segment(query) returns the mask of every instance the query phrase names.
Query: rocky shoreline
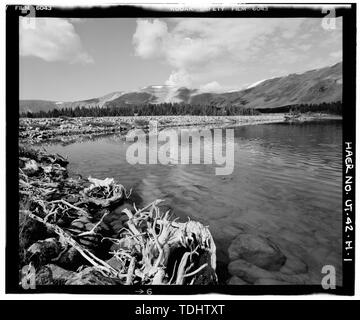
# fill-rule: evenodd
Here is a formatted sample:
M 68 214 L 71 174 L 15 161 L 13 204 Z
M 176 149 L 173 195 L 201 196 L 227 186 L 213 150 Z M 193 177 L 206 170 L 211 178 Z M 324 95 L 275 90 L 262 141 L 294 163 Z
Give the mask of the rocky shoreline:
M 286 122 L 300 122 L 322 120 L 338 120 L 343 118 L 341 116 L 319 113 L 309 113 L 303 114 L 298 118 L 290 117 L 282 113 L 276 114 L 268 114 L 245 116 L 152 116 L 105 117 L 86 117 L 70 118 L 66 117 L 52 118 L 20 118 L 19 127 L 19 137 L 20 143 L 35 144 L 40 144 L 46 142 L 59 142 L 67 144 L 77 141 L 90 139 L 106 135 L 119 133 L 124 134 L 130 130 L 135 128 L 148 129 L 150 121 L 157 121 L 159 128 L 183 127 L 216 128 L 273 123 Z
M 274 122 L 284 122 L 284 114 L 270 114 L 268 115 L 238 116 L 149 116 L 121 117 L 69 118 L 62 117 L 58 118 L 20 118 L 19 129 L 19 138 L 21 143 L 39 144 L 45 142 L 56 142 L 69 143 L 88 137 L 93 137 L 117 133 L 125 133 L 131 129 L 138 128 L 147 129 L 150 121 L 157 121 L 158 128 L 200 126 L 213 127 L 236 126 L 241 125 L 271 123 Z
M 70 178 L 66 168 L 68 161 L 59 155 L 54 155 L 20 146 L 19 163 L 19 191 L 20 195 L 19 232 L 20 282 L 25 267 L 36 269 L 36 285 L 148 285 L 163 284 L 172 285 L 217 284 L 216 265 L 216 248 L 210 232 L 207 227 L 196 221 L 178 222 L 169 211 L 164 212 L 161 207 L 161 200 L 156 200 L 140 209 L 133 202 L 131 191 L 127 191 L 122 185 L 109 178 L 102 180 L 91 178 L 87 180 Z

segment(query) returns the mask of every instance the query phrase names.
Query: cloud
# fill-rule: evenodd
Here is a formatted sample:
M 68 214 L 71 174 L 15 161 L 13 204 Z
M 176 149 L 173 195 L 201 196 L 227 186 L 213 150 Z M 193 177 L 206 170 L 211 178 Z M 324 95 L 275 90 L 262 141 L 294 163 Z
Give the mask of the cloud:
M 202 92 L 223 92 L 225 88 L 222 86 L 216 81 L 211 81 L 213 82 L 210 82 L 200 86 L 199 91 Z
M 249 81 L 261 79 L 267 76 L 267 70 L 285 67 L 291 73 L 299 70 L 302 66 L 329 51 L 329 46 L 332 46 L 331 52 L 337 51 L 341 45 L 341 28 L 332 32 L 328 32 L 321 27 L 321 19 L 291 18 L 268 18 L 264 19 L 254 18 L 217 19 L 212 18 L 173 18 L 169 19 L 137 19 L 137 27 L 133 37 L 134 50 L 136 55 L 144 59 L 152 59 L 160 61 L 170 66 L 172 71 L 166 83 L 174 85 L 199 87 L 211 83 L 226 87 L 237 78 L 240 83 L 232 83 L 233 86 L 239 86 Z M 245 79 L 251 76 L 255 79 Z
M 294 19 L 291 21 L 293 22 L 288 24 L 286 29 L 284 30 L 282 30 L 282 37 L 286 39 L 290 39 L 297 35 L 298 32 L 301 25 L 303 21 L 302 19 Z
M 300 44 L 299 47 L 300 50 L 307 51 L 311 48 L 311 45 L 309 44 Z
M 133 41 L 136 49 L 135 54 L 144 58 L 151 58 L 155 57 L 160 56 L 160 51 L 163 47 L 163 43 L 165 40 L 168 33 L 166 23 L 158 20 L 154 20 L 153 22 L 145 20 L 137 20 L 137 28 L 135 33 L 133 36 Z
M 21 18 L 19 27 L 20 39 L 20 56 L 34 56 L 42 59 L 48 62 L 61 61 L 72 63 L 79 63 L 86 64 L 94 62 L 92 57 L 84 50 L 79 34 L 78 36 L 73 25 L 69 20 L 60 18 L 29 18 Z
M 184 70 L 181 70 L 177 71 L 173 71 L 169 77 L 165 84 L 168 85 L 172 86 L 185 87 L 190 87 L 193 82 L 193 81 L 190 74 Z
M 331 52 L 330 55 L 332 58 L 338 59 L 342 59 L 342 50 L 338 50 L 340 51 Z

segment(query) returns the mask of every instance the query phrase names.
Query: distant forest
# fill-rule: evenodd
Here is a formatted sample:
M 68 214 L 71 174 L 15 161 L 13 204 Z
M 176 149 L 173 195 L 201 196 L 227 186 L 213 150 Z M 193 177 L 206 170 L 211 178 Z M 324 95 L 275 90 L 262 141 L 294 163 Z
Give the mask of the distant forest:
M 314 112 L 318 112 L 334 114 L 341 115 L 342 113 L 342 104 L 343 103 L 340 101 L 328 103 L 312 104 L 303 104 L 291 105 L 274 108 L 268 108 L 256 109 L 262 113 L 283 113 L 292 112 L 299 113 Z
M 135 116 L 133 115 L 144 116 L 171 115 L 228 115 L 226 116 L 235 115 L 252 115 L 261 114 L 257 110 L 250 108 L 246 108 L 233 106 L 219 107 L 212 105 L 199 105 L 179 103 L 162 103 L 160 104 L 145 104 L 137 105 L 111 106 L 103 107 L 101 108 L 97 106 L 91 108 L 83 107 L 56 109 L 51 110 L 46 112 L 42 111 L 34 113 L 29 112 L 21 114 L 21 116 L 38 118 L 49 117 L 58 117 L 62 116 L 73 117 L 95 117 L 118 116 Z
M 258 115 L 262 113 L 272 113 L 295 112 L 303 113 L 308 112 L 320 112 L 336 114 L 342 114 L 342 103 L 340 102 L 313 104 L 304 104 L 285 106 L 277 108 L 248 108 L 230 105 L 222 107 L 211 105 L 198 105 L 179 103 L 146 104 L 138 105 L 126 105 L 121 107 L 109 106 L 101 108 L 98 106 L 90 108 L 84 107 L 56 109 L 32 113 L 28 112 L 19 114 L 22 117 L 36 118 L 67 117 L 95 117 L 132 116 L 136 115 L 141 116 L 172 115 L 183 115 L 214 116 L 221 115 L 225 116 L 240 115 Z

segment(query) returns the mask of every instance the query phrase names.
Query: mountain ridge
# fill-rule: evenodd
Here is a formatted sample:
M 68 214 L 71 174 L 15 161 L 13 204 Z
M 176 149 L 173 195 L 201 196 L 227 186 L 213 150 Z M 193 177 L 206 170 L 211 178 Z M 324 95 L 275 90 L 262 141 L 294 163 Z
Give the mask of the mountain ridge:
M 330 66 L 311 70 L 301 73 L 293 73 L 286 76 L 272 78 L 259 81 L 243 89 L 235 91 L 219 93 L 207 92 L 202 92 L 198 89 L 192 89 L 184 87 L 176 88 L 178 87 L 163 85 L 151 85 L 131 92 L 118 91 L 96 98 L 78 101 L 67 102 L 40 100 L 20 100 L 19 108 L 20 113 L 31 112 L 48 111 L 54 109 L 85 107 L 89 108 L 96 107 L 122 107 L 128 105 L 138 104 L 181 103 L 205 105 L 215 105 L 219 107 L 230 106 L 259 109 L 270 109 L 284 106 L 300 104 L 315 104 L 342 101 L 342 62 Z

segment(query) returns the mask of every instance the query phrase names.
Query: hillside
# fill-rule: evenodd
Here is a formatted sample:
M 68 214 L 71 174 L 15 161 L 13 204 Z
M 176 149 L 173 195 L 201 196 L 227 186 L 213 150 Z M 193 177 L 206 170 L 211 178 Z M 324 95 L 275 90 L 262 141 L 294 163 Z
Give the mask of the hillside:
M 55 101 L 39 100 L 20 100 L 19 103 L 19 112 L 21 113 L 30 111 L 34 113 L 36 112 L 45 111 L 45 112 L 54 109 L 58 108 L 58 106 Z
M 55 109 L 69 108 L 73 109 L 77 107 L 89 107 L 89 108 L 98 106 L 103 107 L 105 103 L 113 100 L 117 98 L 124 93 L 121 92 L 113 92 L 108 94 L 101 97 L 86 100 L 70 102 L 53 101 L 39 100 L 20 100 L 19 104 L 20 112 L 26 112 L 30 111 L 32 112 L 47 111 Z
M 342 62 L 330 67 L 310 71 L 300 74 L 291 74 L 285 77 L 280 77 L 267 80 L 251 88 L 236 92 L 215 95 L 210 99 L 210 103 L 214 103 L 217 105 L 233 105 L 254 108 L 274 108 L 288 105 L 303 104 L 318 104 L 324 102 L 342 101 Z M 194 99 L 202 101 L 196 95 Z
M 200 93 L 197 89 L 191 89 L 182 87 L 178 88 L 172 86 L 156 85 L 145 87 L 137 91 L 127 92 L 114 92 L 101 97 L 92 99 L 72 102 L 61 102 L 38 100 L 20 100 L 20 112 L 32 111 L 30 112 L 46 111 L 54 109 L 84 107 L 123 107 L 129 105 L 155 104 L 167 102 L 187 103 L 201 105 L 214 105 L 220 107 L 230 106 L 261 109 L 266 108 L 274 108 L 291 105 L 302 104 L 318 104 L 324 102 L 328 102 L 342 101 L 342 63 L 341 62 L 332 66 L 308 71 L 300 74 L 292 74 L 282 77 L 274 78 L 259 82 L 243 90 L 221 93 L 204 92 Z

